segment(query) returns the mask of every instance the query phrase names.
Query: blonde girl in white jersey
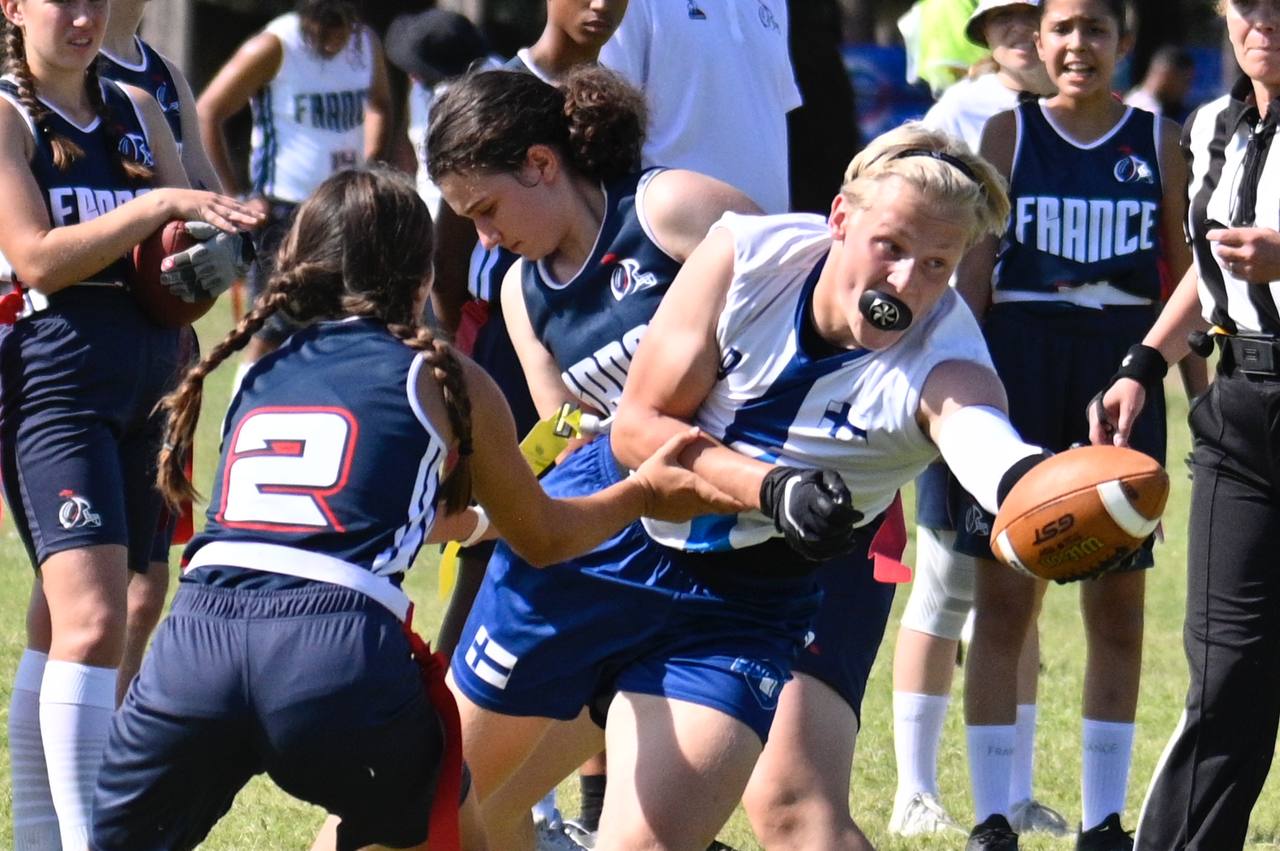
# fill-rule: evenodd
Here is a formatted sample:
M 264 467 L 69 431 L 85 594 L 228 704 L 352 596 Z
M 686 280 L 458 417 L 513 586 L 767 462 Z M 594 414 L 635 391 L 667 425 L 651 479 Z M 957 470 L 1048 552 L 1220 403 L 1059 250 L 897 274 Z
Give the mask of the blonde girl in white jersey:
M 740 569 L 766 570 L 781 580 L 817 570 L 818 585 L 841 572 L 828 567 L 867 571 L 866 546 L 836 506 L 848 497 L 863 527 L 889 506 L 894 490 L 912 480 L 940 450 L 964 485 L 990 507 L 1041 451 L 1023 442 L 1008 424 L 1003 390 L 987 358 L 976 323 L 947 283 L 967 247 L 1000 227 L 1009 210 L 1002 183 L 989 166 L 951 138 L 914 123 L 878 138 L 852 162 L 827 222 L 807 216 L 725 217 L 692 254 L 668 292 L 633 363 L 613 432 L 615 452 L 623 463 L 636 463 L 655 441 L 696 421 L 718 440 L 702 438 L 681 459 L 755 510 L 742 515 L 727 537 Z M 609 715 L 610 763 L 639 807 L 611 808 L 616 783 L 609 786 L 601 837 L 611 848 L 661 847 L 667 821 L 679 816 L 686 775 L 712 775 L 723 788 L 717 798 L 729 815 L 733 790 L 745 788 L 744 802 L 761 843 L 768 849 L 870 849 L 870 844 L 849 815 L 848 802 L 858 709 L 836 678 L 805 672 L 811 652 L 797 658 L 764 747 L 743 723 L 698 706 L 641 694 L 618 694 Z M 818 610 L 815 642 L 847 672 L 841 658 L 861 659 L 863 681 L 880 635 L 821 633 L 829 623 Z M 764 565 L 752 548 L 733 544 L 764 531 L 764 519 L 797 551 L 788 559 Z M 793 390 L 785 429 L 758 416 Z M 668 760 L 653 760 L 652 734 L 661 728 L 674 731 Z M 687 553 L 675 562 L 696 572 L 699 555 Z M 849 393 L 858 383 L 887 393 Z M 801 553 L 827 559 L 822 566 L 806 564 Z M 841 428 L 840 413 L 856 415 Z

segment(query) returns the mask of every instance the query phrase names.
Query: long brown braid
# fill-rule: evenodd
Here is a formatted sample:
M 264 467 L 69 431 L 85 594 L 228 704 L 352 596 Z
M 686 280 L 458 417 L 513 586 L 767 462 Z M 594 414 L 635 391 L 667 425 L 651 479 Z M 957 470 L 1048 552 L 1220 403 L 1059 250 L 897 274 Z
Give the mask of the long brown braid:
M 61 171 L 67 170 L 75 160 L 84 155 L 84 151 L 73 141 L 51 131 L 47 124 L 49 109 L 36 97 L 35 82 L 26 59 L 24 37 L 21 29 L 12 22 L 4 19 L 4 34 L 6 54 L 5 61 L 5 70 L 17 83 L 17 96 L 38 132 L 46 135 L 52 150 L 54 164 Z
M 458 460 L 440 495 L 449 510 L 461 509 L 470 501 L 471 408 L 461 364 L 451 348 L 420 322 L 419 305 L 422 285 L 431 271 L 432 240 L 430 215 L 411 182 L 403 175 L 383 167 L 366 170 L 341 172 L 330 177 L 297 210 L 292 228 L 280 247 L 274 272 L 253 311 L 197 365 L 189 370 L 178 388 L 160 403 L 169 416 L 164 447 L 160 455 L 159 489 L 173 503 L 196 495 L 182 463 L 192 444 L 204 377 L 231 354 L 242 347 L 276 310 L 302 322 L 357 315 L 386 322 L 389 332 L 423 356 L 442 392 L 451 429 L 458 444 Z
M 50 110 L 36 95 L 36 85 L 26 58 L 24 37 L 21 29 L 6 18 L 4 22 L 5 70 L 17 83 L 17 96 L 38 131 L 46 136 L 49 142 L 55 167 L 64 172 L 86 153 L 73 141 L 53 131 L 48 124 Z M 119 131 L 113 120 L 112 111 L 103 97 L 99 74 L 100 57 L 93 61 L 86 73 L 86 91 L 95 112 L 107 134 L 110 148 L 116 156 L 118 164 L 127 180 L 135 185 L 149 183 L 153 176 L 151 169 L 127 156 L 121 151 Z

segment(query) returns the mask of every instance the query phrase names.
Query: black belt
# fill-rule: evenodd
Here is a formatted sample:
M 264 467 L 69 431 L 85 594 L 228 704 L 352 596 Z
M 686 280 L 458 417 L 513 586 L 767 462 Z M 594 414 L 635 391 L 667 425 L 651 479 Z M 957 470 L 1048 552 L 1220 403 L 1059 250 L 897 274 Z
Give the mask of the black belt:
M 1235 335 L 1229 336 L 1223 335 L 1217 337 L 1221 350 L 1220 371 L 1229 375 L 1236 372 L 1249 376 L 1263 378 L 1280 379 L 1280 341 L 1269 337 L 1254 337 Z

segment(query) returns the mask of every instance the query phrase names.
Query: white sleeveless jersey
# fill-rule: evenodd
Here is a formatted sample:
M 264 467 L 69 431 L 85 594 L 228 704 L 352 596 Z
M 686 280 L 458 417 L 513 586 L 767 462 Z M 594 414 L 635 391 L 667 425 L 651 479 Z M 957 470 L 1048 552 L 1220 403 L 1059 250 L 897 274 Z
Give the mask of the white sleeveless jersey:
M 374 50 L 368 28 L 358 27 L 342 51 L 330 59 L 321 59 L 304 41 L 298 14 L 290 13 L 274 19 L 264 30 L 276 36 L 282 45 L 282 60 L 278 75 L 252 98 L 253 125 L 250 174 L 255 192 L 289 202 L 302 202 L 326 177 L 345 168 L 354 168 L 364 163 L 364 114 L 373 75 Z
M 755 217 L 727 213 L 715 226 L 729 230 L 735 241 L 734 273 L 716 331 L 721 366 L 719 377 L 694 418 L 698 426 L 745 455 L 785 466 L 831 468 L 840 472 L 866 525 L 889 507 L 898 489 L 914 479 L 939 453 L 916 419 L 922 387 L 933 368 L 944 361 L 965 360 L 991 367 L 990 358 L 975 318 L 950 288 L 927 314 L 919 317 L 895 344 L 882 351 L 855 350 L 812 359 L 797 346 L 805 312 L 831 242 L 825 219 L 807 214 Z M 735 515 L 704 516 L 682 524 L 645 520 L 646 531 L 661 544 L 694 552 L 727 550 L 754 545 L 779 535 L 770 518 L 754 511 Z

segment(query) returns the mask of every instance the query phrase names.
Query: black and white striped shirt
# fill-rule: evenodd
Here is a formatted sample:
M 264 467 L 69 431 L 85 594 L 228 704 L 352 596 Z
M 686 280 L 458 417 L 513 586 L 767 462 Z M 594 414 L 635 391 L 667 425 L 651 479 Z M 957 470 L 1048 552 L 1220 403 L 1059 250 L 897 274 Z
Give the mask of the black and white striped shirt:
M 1252 82 L 1242 75 L 1228 94 L 1198 108 L 1185 124 L 1182 143 L 1190 165 L 1188 196 L 1188 228 L 1199 280 L 1199 292 L 1204 318 L 1235 333 L 1261 334 L 1280 338 L 1280 281 L 1253 285 L 1232 275 L 1216 255 L 1204 234 L 1215 227 L 1265 227 L 1280 231 L 1280 157 L 1270 158 L 1271 143 L 1280 119 L 1280 100 L 1272 102 L 1263 121 L 1253 100 Z

